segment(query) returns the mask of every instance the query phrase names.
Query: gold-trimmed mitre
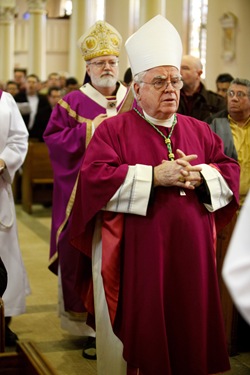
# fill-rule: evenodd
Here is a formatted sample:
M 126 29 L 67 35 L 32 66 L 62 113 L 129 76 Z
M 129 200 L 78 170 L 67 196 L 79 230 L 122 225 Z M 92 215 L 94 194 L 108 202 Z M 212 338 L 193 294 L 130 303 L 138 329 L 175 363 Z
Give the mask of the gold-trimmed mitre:
M 111 25 L 104 21 L 97 21 L 86 33 L 82 35 L 78 41 L 78 45 L 80 49 L 85 61 L 89 60 L 96 57 L 110 55 L 119 56 L 122 42 L 122 38 L 118 31 Z

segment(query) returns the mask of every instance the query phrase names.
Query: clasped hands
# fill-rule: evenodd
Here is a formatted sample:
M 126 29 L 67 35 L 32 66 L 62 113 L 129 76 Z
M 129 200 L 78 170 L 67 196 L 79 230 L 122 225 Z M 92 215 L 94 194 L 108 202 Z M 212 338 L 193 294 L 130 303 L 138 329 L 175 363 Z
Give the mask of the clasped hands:
M 154 186 L 176 186 L 189 189 L 194 189 L 199 186 L 202 182 L 202 177 L 200 173 L 202 167 L 197 165 L 193 166 L 189 163 L 193 160 L 197 159 L 197 155 L 193 154 L 189 155 L 185 155 L 181 150 L 177 149 L 176 153 L 178 157 L 177 159 L 173 161 L 163 160 L 161 164 L 155 167 L 154 168 Z

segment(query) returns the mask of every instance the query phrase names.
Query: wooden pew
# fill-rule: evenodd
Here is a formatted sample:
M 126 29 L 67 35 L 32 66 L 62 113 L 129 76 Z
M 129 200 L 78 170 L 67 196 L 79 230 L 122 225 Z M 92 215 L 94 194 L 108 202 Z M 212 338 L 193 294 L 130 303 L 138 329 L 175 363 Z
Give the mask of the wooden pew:
M 29 141 L 29 146 L 26 158 L 23 165 L 22 180 L 22 204 L 23 210 L 30 214 L 32 213 L 32 205 L 35 203 L 44 204 L 52 201 L 53 181 L 53 173 L 46 144 L 42 142 L 35 142 Z
M 5 352 L 5 329 L 4 306 L 4 302 L 0 296 L 0 375 L 4 374 L 13 375 L 57 375 L 56 371 L 52 368 L 50 364 L 36 346 L 34 342 L 30 341 L 17 341 L 17 346 L 15 352 Z
M 30 341 L 25 342 L 17 341 L 16 352 L 12 352 L 0 353 L 0 375 L 4 374 L 7 375 L 57 375 L 57 373 L 52 367 L 43 354 L 38 349 L 34 342 Z

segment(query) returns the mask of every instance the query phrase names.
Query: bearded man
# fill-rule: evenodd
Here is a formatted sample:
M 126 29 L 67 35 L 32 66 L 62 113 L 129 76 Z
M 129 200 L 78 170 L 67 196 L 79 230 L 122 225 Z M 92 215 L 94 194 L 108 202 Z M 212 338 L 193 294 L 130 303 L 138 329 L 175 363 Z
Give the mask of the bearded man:
M 59 306 L 61 321 L 61 326 L 72 334 L 89 337 L 83 351 L 83 356 L 89 359 L 96 359 L 94 336 L 95 332 L 85 324 L 86 316 L 84 307 L 75 288 L 75 276 L 79 260 L 79 253 L 69 244 L 67 222 L 70 221 L 68 204 L 72 194 L 85 150 L 94 131 L 104 119 L 116 115 L 122 105 L 128 89 L 118 81 L 119 70 L 118 65 L 118 59 L 122 42 L 122 38 L 116 29 L 106 22 L 98 21 L 79 39 L 78 43 L 86 64 L 86 84 L 64 96 L 58 103 L 54 109 L 44 134 L 44 139 L 49 149 L 50 157 L 54 173 L 54 183 L 50 253 L 50 270 L 59 276 Z

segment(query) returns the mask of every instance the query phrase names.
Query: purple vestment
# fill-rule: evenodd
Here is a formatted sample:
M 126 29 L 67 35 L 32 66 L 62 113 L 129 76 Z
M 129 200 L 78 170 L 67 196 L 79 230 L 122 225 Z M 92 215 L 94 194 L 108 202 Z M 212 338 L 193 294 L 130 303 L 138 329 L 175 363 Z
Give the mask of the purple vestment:
M 60 267 L 65 310 L 70 312 L 79 313 L 83 312 L 84 310 L 81 300 L 75 290 L 75 276 L 79 258 L 79 253 L 70 245 L 68 235 L 68 220 L 66 211 L 72 191 L 76 182 L 78 174 L 86 147 L 87 139 L 87 131 L 92 135 L 92 120 L 101 113 L 108 114 L 109 101 L 92 87 L 90 84 L 86 84 L 79 90 L 73 91 L 62 98 L 53 110 L 50 120 L 44 133 L 44 140 L 48 147 L 54 175 L 51 239 L 50 244 L 50 270 L 57 275 L 59 261 Z M 119 109 L 126 94 L 127 90 L 123 85 L 120 85 L 115 98 L 112 102 L 115 108 Z
M 140 369 L 140 375 L 206 375 L 228 370 L 229 366 L 219 293 L 215 257 L 215 224 L 219 228 L 229 222 L 238 207 L 239 175 L 239 167 L 237 162 L 224 155 L 222 140 L 210 130 L 208 125 L 193 118 L 177 114 L 177 122 L 171 138 L 173 153 L 178 147 L 186 154 L 198 154 L 195 164 L 212 164 L 221 172 L 234 194 L 232 201 L 225 207 L 214 213 L 210 213 L 204 206 L 196 190 L 185 190 L 186 195 L 182 196 L 178 187 L 156 187 L 149 202 L 146 216 L 130 214 L 117 214 L 123 216 L 119 266 L 121 271 L 118 276 L 119 294 L 113 329 L 124 345 L 124 357 L 130 367 Z M 75 203 L 72 214 L 71 240 L 74 245 L 83 252 L 83 259 L 91 256 L 91 238 L 96 214 L 105 206 L 125 179 L 129 165 L 142 164 L 152 166 L 159 165 L 163 159 L 167 159 L 168 152 L 163 138 L 148 123 L 132 110 L 102 123 L 95 133 L 86 152 L 81 170 Z M 82 274 L 82 292 L 85 296 L 90 290 L 84 284 L 84 278 L 86 274 Z M 110 280 L 117 276 L 117 268 L 114 268 Z M 103 247 L 102 257 L 106 264 L 106 251 Z M 159 127 L 166 136 L 169 129 Z

